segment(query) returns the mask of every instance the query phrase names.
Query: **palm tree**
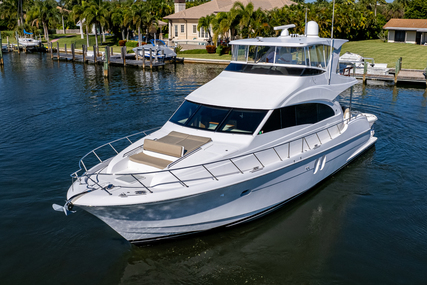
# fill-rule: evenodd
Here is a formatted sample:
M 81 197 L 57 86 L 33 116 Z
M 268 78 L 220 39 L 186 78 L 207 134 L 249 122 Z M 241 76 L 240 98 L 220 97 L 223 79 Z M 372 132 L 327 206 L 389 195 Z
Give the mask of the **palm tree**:
M 113 3 L 113 6 L 111 10 L 111 15 L 110 20 L 111 18 L 112 27 L 118 27 L 121 31 L 123 41 L 125 38 L 125 33 L 127 29 L 127 25 L 125 23 L 124 18 L 127 13 L 129 6 L 125 3 L 115 2 L 117 3 Z
M 210 29 L 211 27 L 212 22 L 215 17 L 215 15 L 213 14 L 202 17 L 198 20 L 197 30 L 200 32 L 200 29 L 203 28 L 208 33 L 209 37 L 208 43 L 211 44 L 212 42 L 212 37 Z
M 16 14 L 18 10 L 18 5 L 17 1 L 13 0 L 4 0 L 2 4 L 0 6 L 0 19 L 4 20 L 8 23 L 7 26 L 9 29 L 13 29 L 16 27 L 17 23 L 17 19 Z
M 85 1 L 81 1 L 83 2 L 79 5 L 75 5 L 73 8 L 71 15 L 75 22 L 76 21 L 80 21 L 80 23 L 82 30 L 85 29 L 86 36 L 87 42 L 87 47 L 89 47 L 89 41 L 88 26 L 85 17 L 85 11 L 89 4 L 89 3 Z
M 43 27 L 44 35 L 46 40 L 49 41 L 49 36 L 48 31 L 49 23 L 53 23 L 59 21 L 59 13 L 56 8 L 58 3 L 54 0 L 36 0 L 34 4 L 31 9 L 27 13 L 26 22 L 32 24 L 30 25 L 39 27 L 40 22 Z
M 235 14 L 236 14 L 236 17 L 239 17 L 240 21 L 239 20 L 241 38 L 245 38 L 249 36 L 252 24 L 252 21 L 254 13 L 254 7 L 251 1 L 245 7 L 242 3 L 238 2 L 235 2 L 232 9 L 233 9 Z

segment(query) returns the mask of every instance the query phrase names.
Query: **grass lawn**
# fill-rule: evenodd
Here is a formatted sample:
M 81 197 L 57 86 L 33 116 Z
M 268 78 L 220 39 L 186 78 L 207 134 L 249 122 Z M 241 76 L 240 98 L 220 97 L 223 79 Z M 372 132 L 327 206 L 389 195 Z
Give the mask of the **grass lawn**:
M 376 63 L 387 63 L 389 68 L 394 68 L 399 57 L 402 57 L 402 69 L 425 69 L 427 66 L 427 46 L 422 46 L 413 44 L 399 43 L 385 43 L 380 40 L 366 40 L 364 41 L 360 41 L 348 42 L 343 45 L 341 52 L 342 54 L 348 51 L 354 53 L 361 55 L 365 57 L 374 58 Z

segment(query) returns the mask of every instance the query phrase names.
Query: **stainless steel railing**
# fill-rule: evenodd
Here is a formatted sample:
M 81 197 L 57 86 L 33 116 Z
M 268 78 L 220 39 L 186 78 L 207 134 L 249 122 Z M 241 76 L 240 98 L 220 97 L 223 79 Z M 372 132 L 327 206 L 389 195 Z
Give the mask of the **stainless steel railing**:
M 351 115 L 349 119 L 344 119 L 338 123 L 327 126 L 321 130 L 316 131 L 278 145 L 250 153 L 211 162 L 179 168 L 166 169 L 152 172 L 134 173 L 120 173 L 120 176 L 130 176 L 142 186 L 136 188 L 143 187 L 151 193 L 154 193 L 149 189 L 160 184 L 149 186 L 144 184 L 142 179 L 137 176 L 145 176 L 154 174 L 169 173 L 172 180 L 166 180 L 159 184 L 179 183 L 184 187 L 189 187 L 188 182 L 203 179 L 212 179 L 217 181 L 222 177 L 234 174 L 243 174 L 248 171 L 254 172 L 262 169 L 268 164 L 268 158 L 263 157 L 263 153 L 270 151 L 281 161 L 291 158 L 306 151 L 317 148 L 321 145 L 326 142 L 325 138 L 321 139 L 322 134 L 328 138 L 328 142 L 341 134 L 347 123 L 355 117 L 361 115 L 360 114 Z M 93 154 L 99 159 L 100 163 L 104 162 L 96 155 L 96 151 L 104 147 L 112 147 L 117 154 L 118 152 L 111 144 L 118 141 L 127 139 L 131 143 L 133 142 L 128 138 L 141 134 L 147 135 L 148 132 L 152 132 L 158 128 L 152 129 L 127 136 L 103 145 L 89 152 L 81 159 L 79 165 L 81 169 L 71 174 L 72 177 L 79 178 L 77 173 L 81 171 L 83 166 L 86 172 L 81 177 L 88 177 L 93 183 L 94 187 L 98 186 L 106 190 L 90 177 L 94 174 L 99 182 L 99 176 L 110 175 L 114 175 L 107 173 L 101 173 L 102 168 L 89 173 L 83 161 L 88 155 Z M 254 158 L 255 163 L 247 165 L 239 165 L 239 162 L 249 158 Z M 194 177 L 200 170 L 206 174 L 201 177 Z M 176 174 L 185 170 L 185 174 L 182 175 Z M 284 147 L 288 148 L 287 151 L 279 150 Z M 220 173 L 220 169 L 228 169 Z M 186 179 L 185 175 L 191 176 Z M 312 140 L 317 140 L 317 144 Z M 267 161 L 263 163 L 262 159 Z

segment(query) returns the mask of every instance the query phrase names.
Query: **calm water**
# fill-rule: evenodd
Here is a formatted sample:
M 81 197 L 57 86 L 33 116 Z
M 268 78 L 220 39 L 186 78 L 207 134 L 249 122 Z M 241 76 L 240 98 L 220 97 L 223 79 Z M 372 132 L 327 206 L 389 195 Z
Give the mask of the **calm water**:
M 129 68 L 112 68 L 110 82 L 104 81 L 101 67 L 52 61 L 44 55 L 6 54 L 4 67 L 0 72 L 0 283 L 5 284 L 425 284 L 427 277 L 427 172 L 425 168 L 427 153 L 427 93 L 422 89 L 398 88 L 378 86 L 357 86 L 353 105 L 356 110 L 377 114 L 376 133 L 379 139 L 375 147 L 307 194 L 266 217 L 239 227 L 146 247 L 133 247 L 98 219 L 81 210 L 68 217 L 52 210 L 51 204 L 63 201 L 71 180 L 69 174 L 77 170 L 79 158 L 94 147 L 117 138 L 163 124 L 188 93 L 216 76 L 224 67 L 213 65 L 177 65 L 153 72 Z M 343 94 L 340 101 L 348 105 L 348 94 Z

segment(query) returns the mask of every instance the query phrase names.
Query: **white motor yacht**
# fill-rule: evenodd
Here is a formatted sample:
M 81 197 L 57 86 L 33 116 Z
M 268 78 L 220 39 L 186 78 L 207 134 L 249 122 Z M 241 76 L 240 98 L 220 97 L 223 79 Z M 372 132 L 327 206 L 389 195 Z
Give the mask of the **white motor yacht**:
M 106 144 L 91 151 L 80 160 L 80 170 L 72 174 L 74 181 L 68 191 L 66 204 L 62 206 L 54 204 L 53 209 L 70 214 L 75 206 L 85 210 L 102 220 L 131 243 L 145 243 L 234 225 L 249 221 L 266 214 L 305 192 L 343 167 L 375 143 L 373 124 L 377 119 L 375 115 L 344 111 L 337 99 L 338 95 L 357 83 L 356 79 L 336 73 L 341 46 L 347 40 L 319 38 L 317 23 L 312 21 L 308 23 L 306 35 L 289 35 L 288 29 L 295 25 L 276 27 L 281 33 L 280 37 L 232 40 L 232 61 L 221 74 L 189 95 L 167 122 L 159 128 L 138 133 Z M 107 158 L 107 150 L 115 153 Z M 90 159 L 97 159 L 96 163 L 90 164 Z

